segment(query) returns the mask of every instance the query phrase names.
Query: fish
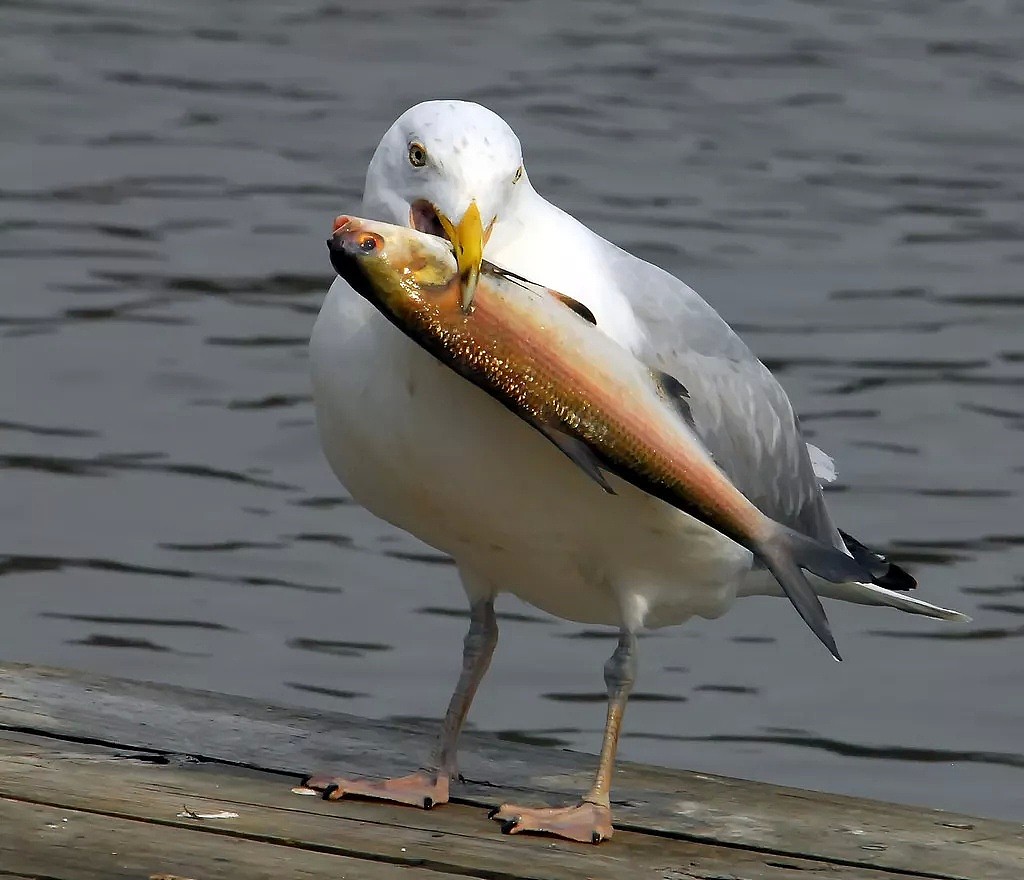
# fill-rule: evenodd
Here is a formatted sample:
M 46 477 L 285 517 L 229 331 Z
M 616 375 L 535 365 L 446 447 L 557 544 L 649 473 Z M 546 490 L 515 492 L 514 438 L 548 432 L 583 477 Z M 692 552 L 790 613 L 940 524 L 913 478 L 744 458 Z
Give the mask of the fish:
M 858 559 L 766 517 L 728 478 L 696 435 L 686 388 L 672 376 L 650 367 L 598 328 L 591 312 L 580 302 L 485 261 L 481 265 L 471 302 L 466 303 L 458 259 L 449 240 L 405 227 L 344 215 L 337 217 L 328 246 L 333 269 L 391 323 L 448 368 L 467 379 L 537 430 L 609 495 L 618 494 L 609 474 L 693 517 L 750 551 L 773 575 L 796 610 L 837 661 L 841 659 L 825 611 L 803 570 L 835 583 L 871 582 L 874 565 L 868 557 Z

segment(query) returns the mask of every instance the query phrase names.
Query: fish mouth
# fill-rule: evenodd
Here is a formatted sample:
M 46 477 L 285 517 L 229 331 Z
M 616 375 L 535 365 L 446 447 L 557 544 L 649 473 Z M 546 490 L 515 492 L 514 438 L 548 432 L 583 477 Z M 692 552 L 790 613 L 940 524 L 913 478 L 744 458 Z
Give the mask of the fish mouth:
M 331 238 L 326 239 L 331 263 L 337 274 L 349 284 L 354 290 L 372 303 L 376 302 L 376 295 L 373 283 L 366 273 L 366 256 L 376 251 L 384 246 L 384 239 L 378 234 L 364 227 L 359 219 L 340 214 L 335 220 Z
M 437 236 L 449 241 L 451 240 L 440 218 L 438 208 L 426 199 L 418 199 L 411 205 L 409 220 L 411 227 L 421 232 Z

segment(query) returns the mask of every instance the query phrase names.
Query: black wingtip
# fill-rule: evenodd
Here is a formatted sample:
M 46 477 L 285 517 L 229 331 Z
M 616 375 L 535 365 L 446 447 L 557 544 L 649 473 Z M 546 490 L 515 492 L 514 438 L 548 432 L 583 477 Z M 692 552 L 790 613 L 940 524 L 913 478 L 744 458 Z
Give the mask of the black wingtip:
M 915 590 L 918 584 L 915 578 L 904 569 L 897 565 L 890 562 L 887 572 L 882 576 L 874 579 L 875 584 L 891 590 L 904 592 Z
M 873 551 L 844 531 L 840 529 L 839 533 L 852 556 L 872 573 L 872 583 L 890 590 L 904 592 L 916 589 L 917 585 L 916 579 L 903 568 L 892 562 L 882 555 Z

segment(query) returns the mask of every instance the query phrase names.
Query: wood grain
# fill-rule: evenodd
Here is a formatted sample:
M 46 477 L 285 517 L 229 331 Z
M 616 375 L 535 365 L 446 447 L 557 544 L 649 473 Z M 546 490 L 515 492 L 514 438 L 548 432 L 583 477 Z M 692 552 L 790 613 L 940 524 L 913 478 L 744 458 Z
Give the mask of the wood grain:
M 639 765 L 622 765 L 615 780 L 616 836 L 600 847 L 569 844 L 542 837 L 502 837 L 484 809 L 499 802 L 544 803 L 575 797 L 588 780 L 593 761 L 589 756 L 505 742 L 481 734 L 467 737 L 462 769 L 473 782 L 455 787 L 456 802 L 430 811 L 353 801 L 327 803 L 289 791 L 304 770 L 331 769 L 377 775 L 413 768 L 428 748 L 434 730 L 416 725 L 379 724 L 350 716 L 308 713 L 225 696 L 51 670 L 0 665 L 0 749 L 0 873 L 74 878 L 93 877 L 71 859 L 42 870 L 37 862 L 7 861 L 9 852 L 23 852 L 11 834 L 39 842 L 39 809 L 64 809 L 89 818 L 97 844 L 79 847 L 102 856 L 100 842 L 130 823 L 147 842 L 147 853 L 173 853 L 180 839 L 208 849 L 232 841 L 245 850 L 245 870 L 233 875 L 209 870 L 192 875 L 156 865 L 150 873 L 171 873 L 186 877 L 271 876 L 281 847 L 291 848 L 295 859 L 310 857 L 310 871 L 320 871 L 325 858 L 339 860 L 332 876 L 388 877 L 372 865 L 473 877 L 600 878 L 841 878 L 919 877 L 964 880 L 1019 880 L 1024 874 L 1024 834 L 1013 824 Z M 194 812 L 237 811 L 238 819 L 198 820 L 179 816 L 186 808 Z M 360 871 L 347 873 L 344 860 L 354 860 Z

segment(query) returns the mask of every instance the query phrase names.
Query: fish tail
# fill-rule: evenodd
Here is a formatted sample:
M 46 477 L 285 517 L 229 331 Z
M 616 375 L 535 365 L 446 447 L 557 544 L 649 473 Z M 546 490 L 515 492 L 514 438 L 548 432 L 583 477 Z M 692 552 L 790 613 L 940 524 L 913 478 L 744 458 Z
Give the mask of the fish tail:
M 776 579 L 804 621 L 837 660 L 841 660 L 826 614 L 817 594 L 803 573 L 804 569 L 826 580 L 837 583 L 871 580 L 870 572 L 859 562 L 836 548 L 822 543 L 776 523 L 773 535 L 759 550 L 758 556 Z
M 885 574 L 888 568 L 888 563 L 880 557 L 871 559 L 867 557 L 856 559 L 849 553 L 779 524 L 779 541 L 789 549 L 799 567 L 833 583 L 861 582 Z

